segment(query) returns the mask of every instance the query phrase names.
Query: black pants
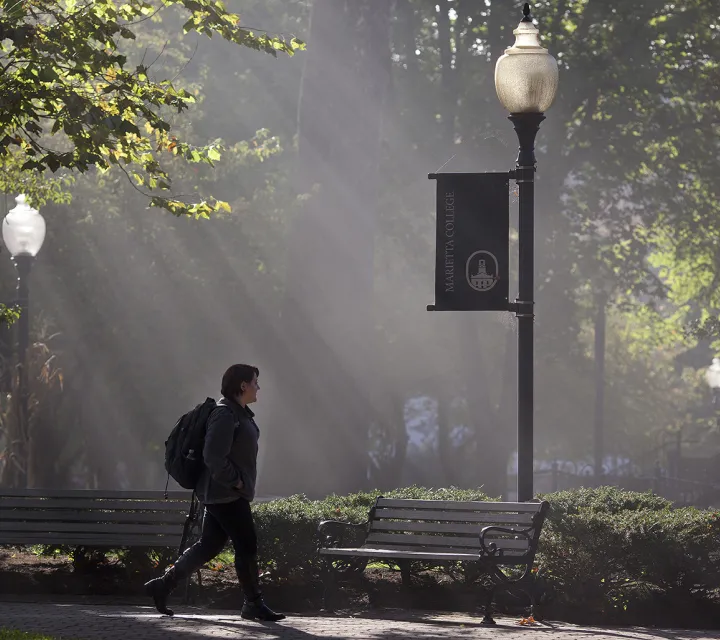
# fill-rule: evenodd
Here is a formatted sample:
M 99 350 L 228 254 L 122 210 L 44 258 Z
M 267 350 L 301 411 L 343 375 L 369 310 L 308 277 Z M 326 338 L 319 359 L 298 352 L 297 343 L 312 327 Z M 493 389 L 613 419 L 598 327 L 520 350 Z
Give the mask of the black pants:
M 235 552 L 235 566 L 238 579 L 248 600 L 254 600 L 260 597 L 257 561 L 257 538 L 250 503 L 242 498 L 229 503 L 206 505 L 200 540 L 185 551 L 175 564 L 175 570 L 180 578 L 188 576 L 218 555 L 230 538 Z

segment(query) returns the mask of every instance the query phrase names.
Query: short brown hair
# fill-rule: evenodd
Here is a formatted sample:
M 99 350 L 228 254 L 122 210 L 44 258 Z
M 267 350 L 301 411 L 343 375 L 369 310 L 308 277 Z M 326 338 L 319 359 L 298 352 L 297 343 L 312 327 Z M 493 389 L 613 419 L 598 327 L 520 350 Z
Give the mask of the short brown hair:
M 259 369 L 255 366 L 244 364 L 234 364 L 227 369 L 223 376 L 221 386 L 221 394 L 226 398 L 233 399 L 242 392 L 241 386 L 243 382 L 250 384 L 255 376 L 259 376 Z

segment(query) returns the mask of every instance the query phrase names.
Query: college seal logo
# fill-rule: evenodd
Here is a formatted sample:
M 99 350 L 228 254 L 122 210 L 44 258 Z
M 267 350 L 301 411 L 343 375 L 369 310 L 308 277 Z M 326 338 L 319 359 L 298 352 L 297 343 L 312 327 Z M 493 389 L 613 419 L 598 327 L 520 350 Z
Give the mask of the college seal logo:
M 495 255 L 488 251 L 481 250 L 473 253 L 468 259 L 466 265 L 466 278 L 468 283 L 471 288 L 479 292 L 485 292 L 490 290 L 495 286 L 498 281 L 499 264 Z

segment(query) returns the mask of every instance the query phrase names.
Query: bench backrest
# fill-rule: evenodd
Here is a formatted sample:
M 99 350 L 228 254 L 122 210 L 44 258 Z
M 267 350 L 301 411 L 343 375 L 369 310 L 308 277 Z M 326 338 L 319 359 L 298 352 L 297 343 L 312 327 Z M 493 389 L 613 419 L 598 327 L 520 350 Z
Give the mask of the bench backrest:
M 494 526 L 516 529 L 527 532 L 527 536 L 491 531 L 485 536 L 485 544 L 494 543 L 503 556 L 520 558 L 535 554 L 543 521 L 549 505 L 545 502 L 522 503 L 445 501 L 398 499 L 388 499 L 380 497 L 371 512 L 369 530 L 364 546 L 368 548 L 384 548 L 413 551 L 423 550 L 438 553 L 477 552 L 481 549 L 480 534 L 483 527 Z
M 186 491 L 170 491 L 166 501 L 163 491 L 142 491 L 138 492 L 78 490 L 56 491 L 34 489 L 26 490 L 0 489 L 0 544 L 57 544 L 99 546 L 179 547 L 184 523 L 189 510 L 192 492 Z

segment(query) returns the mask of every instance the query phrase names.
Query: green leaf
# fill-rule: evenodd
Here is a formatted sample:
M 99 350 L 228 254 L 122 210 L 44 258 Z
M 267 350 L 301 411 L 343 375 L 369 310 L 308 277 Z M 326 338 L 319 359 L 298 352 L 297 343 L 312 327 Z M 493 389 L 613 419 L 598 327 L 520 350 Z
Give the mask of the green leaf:
M 50 169 L 54 173 L 60 168 L 61 164 L 58 158 L 54 155 L 49 155 L 44 158 L 46 164 Z
M 42 66 L 38 71 L 38 79 L 43 82 L 53 82 L 60 79 L 55 69 L 49 66 Z

